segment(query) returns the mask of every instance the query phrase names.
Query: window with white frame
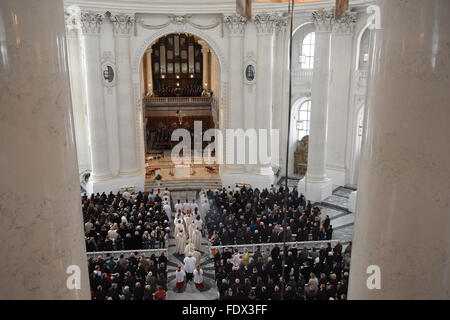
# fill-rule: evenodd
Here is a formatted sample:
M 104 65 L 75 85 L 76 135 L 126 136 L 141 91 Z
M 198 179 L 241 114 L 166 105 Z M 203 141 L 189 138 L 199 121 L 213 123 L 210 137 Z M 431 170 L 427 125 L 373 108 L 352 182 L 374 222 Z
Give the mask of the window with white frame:
M 302 43 L 301 53 L 300 60 L 301 68 L 304 69 L 312 69 L 314 68 L 314 64 L 315 42 L 315 34 L 316 33 L 312 32 L 308 34 L 307 34 L 304 39 Z
M 311 101 L 309 100 L 310 101 L 306 101 L 300 106 L 297 117 L 297 121 L 296 125 L 298 136 L 298 140 L 301 141 L 305 136 L 309 135 L 310 131 L 310 119 L 311 105 Z

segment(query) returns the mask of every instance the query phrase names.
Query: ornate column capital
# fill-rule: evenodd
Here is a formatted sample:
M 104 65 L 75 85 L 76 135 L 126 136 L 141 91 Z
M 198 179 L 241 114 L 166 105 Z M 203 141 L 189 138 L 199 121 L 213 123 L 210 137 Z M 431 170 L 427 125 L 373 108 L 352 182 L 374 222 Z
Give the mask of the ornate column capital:
M 245 27 L 247 20 L 246 18 L 239 14 L 235 13 L 224 18 L 224 21 L 230 33 L 230 36 L 242 36 L 244 35 Z
M 67 35 L 74 36 L 76 36 L 81 29 L 81 22 L 80 11 L 79 7 L 75 6 L 70 6 L 66 8 L 64 12 L 65 16 L 65 21 L 66 31 Z
M 286 32 L 288 24 L 289 18 L 288 14 L 284 13 L 282 14 L 277 16 L 276 23 L 276 32 L 282 33 Z
M 278 20 L 276 16 L 272 14 L 264 13 L 259 14 L 255 15 L 254 20 L 255 25 L 257 29 L 258 34 L 272 34 L 274 30 Z
M 100 14 L 96 12 L 88 11 L 82 11 L 80 14 L 80 20 L 82 33 L 86 35 L 89 34 L 99 34 L 101 29 L 101 26 L 104 20 L 105 16 L 104 14 Z
M 333 14 L 331 11 L 324 9 L 320 9 L 315 11 L 312 13 L 312 20 L 315 26 L 316 30 L 316 32 L 331 32 L 333 24 Z
M 333 32 L 338 35 L 352 35 L 354 32 L 357 19 L 357 13 L 355 12 L 346 12 L 334 23 Z
M 113 26 L 113 30 L 114 36 L 130 36 L 133 29 L 136 21 L 134 16 L 125 14 L 111 14 L 110 17 L 110 21 L 112 22 Z

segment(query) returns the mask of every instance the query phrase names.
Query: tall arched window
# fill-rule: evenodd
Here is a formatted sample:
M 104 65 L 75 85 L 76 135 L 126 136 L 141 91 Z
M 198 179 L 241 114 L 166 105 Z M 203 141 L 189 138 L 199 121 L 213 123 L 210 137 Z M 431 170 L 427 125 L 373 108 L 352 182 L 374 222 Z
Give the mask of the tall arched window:
M 315 41 L 315 34 L 316 33 L 312 32 L 306 35 L 302 43 L 302 47 L 300 59 L 301 68 L 304 69 L 313 69 L 314 67 L 314 63 Z
M 311 101 L 309 100 L 310 101 L 305 101 L 299 108 L 296 125 L 297 127 L 298 138 L 299 142 L 301 140 L 310 133 L 310 119 L 311 105 Z

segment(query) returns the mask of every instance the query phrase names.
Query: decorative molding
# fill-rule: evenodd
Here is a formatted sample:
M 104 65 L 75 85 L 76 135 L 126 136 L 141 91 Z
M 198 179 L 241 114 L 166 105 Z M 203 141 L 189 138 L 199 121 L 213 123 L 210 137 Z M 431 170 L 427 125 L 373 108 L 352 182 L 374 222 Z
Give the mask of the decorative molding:
M 221 24 L 221 19 L 217 18 L 215 22 L 209 25 L 202 25 L 195 23 L 191 21 L 192 15 L 190 14 L 183 15 L 179 15 L 169 14 L 167 22 L 159 25 L 152 25 L 144 23 L 145 19 L 141 18 L 138 18 L 137 21 L 138 24 L 145 29 L 154 30 L 162 29 L 172 24 L 180 26 L 187 25 L 187 24 L 192 26 L 195 28 L 202 30 L 209 30 L 215 28 Z
M 272 34 L 274 30 L 278 20 L 277 16 L 275 14 L 261 13 L 254 16 L 254 22 L 257 29 L 258 34 L 262 35 L 263 34 L 268 35 Z
M 116 86 L 116 70 L 115 59 L 113 53 L 109 51 L 104 51 L 100 60 L 102 72 L 102 80 L 103 86 L 107 87 L 108 88 L 107 93 L 110 94 L 112 93 L 112 88 Z M 108 71 L 108 67 L 110 67 L 111 68 L 113 73 L 111 81 L 108 81 L 108 79 L 105 79 L 105 74 L 104 76 L 105 71 Z
M 135 23 L 135 19 L 134 16 L 125 14 L 111 14 L 110 17 L 110 21 L 112 22 L 113 26 L 113 30 L 114 36 L 129 36 L 131 35 L 131 31 L 134 30 Z
M 352 35 L 354 32 L 357 20 L 357 13 L 355 12 L 345 12 L 334 24 L 333 31 L 335 34 L 342 35 Z
M 246 18 L 239 14 L 235 13 L 235 14 L 224 17 L 224 22 L 226 25 L 229 31 L 230 36 L 242 36 L 244 35 L 245 27 L 247 20 Z
M 253 51 L 249 51 L 245 56 L 243 62 L 244 63 L 243 74 L 244 83 L 249 86 L 249 92 L 252 92 L 252 88 L 256 83 L 257 78 L 256 75 L 256 69 L 257 71 L 256 64 L 256 56 L 254 52 Z M 247 74 L 247 68 L 250 68 L 248 67 L 252 67 L 254 75 L 253 74 L 253 79 L 248 79 Z
M 83 34 L 88 35 L 96 35 L 100 34 L 101 26 L 104 20 L 105 16 L 104 14 L 96 13 L 98 12 L 88 11 L 81 11 L 80 15 L 81 29 Z
M 64 13 L 65 15 L 65 23 L 67 35 L 72 36 L 74 36 L 78 34 L 81 29 L 81 18 L 80 14 L 81 12 L 79 7 L 73 5 L 66 8 Z
M 288 13 L 282 13 L 277 16 L 275 27 L 276 27 L 276 32 L 281 34 L 285 33 L 289 24 L 289 17 Z
M 333 24 L 333 14 L 330 10 L 324 9 L 320 9 L 315 11 L 312 13 L 312 20 L 316 28 L 316 32 L 331 32 Z

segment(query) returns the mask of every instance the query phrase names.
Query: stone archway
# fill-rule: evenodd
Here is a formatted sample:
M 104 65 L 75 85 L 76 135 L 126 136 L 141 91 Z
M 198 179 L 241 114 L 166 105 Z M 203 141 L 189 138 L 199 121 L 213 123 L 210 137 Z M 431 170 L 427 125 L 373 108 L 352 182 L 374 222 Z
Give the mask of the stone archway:
M 139 153 L 139 158 L 142 159 L 141 164 L 142 172 L 145 172 L 145 148 L 144 125 L 144 118 L 142 102 L 142 95 L 140 81 L 140 71 L 141 62 L 148 47 L 158 39 L 166 35 L 173 33 L 188 33 L 198 37 L 205 41 L 211 47 L 218 59 L 220 68 L 220 95 L 218 100 L 219 128 L 222 130 L 228 127 L 228 104 L 227 100 L 228 78 L 228 63 L 224 53 L 225 51 L 213 37 L 207 33 L 189 25 L 182 25 L 170 24 L 170 25 L 150 33 L 137 44 L 132 60 L 132 64 L 133 92 L 136 110 L 136 118 L 137 142 Z

